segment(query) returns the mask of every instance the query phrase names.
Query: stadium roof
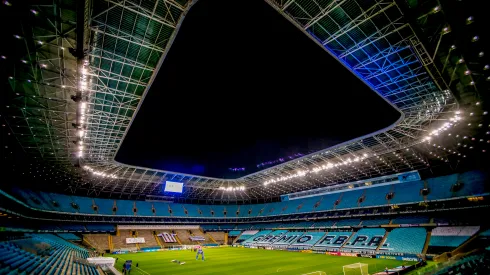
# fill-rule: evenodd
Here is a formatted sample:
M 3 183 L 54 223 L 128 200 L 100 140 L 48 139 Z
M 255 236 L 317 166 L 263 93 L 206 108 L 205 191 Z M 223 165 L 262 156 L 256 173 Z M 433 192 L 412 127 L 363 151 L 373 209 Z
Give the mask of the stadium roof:
M 428 167 L 433 163 L 462 159 L 466 155 L 456 143 L 465 136 L 472 138 L 482 133 L 481 123 L 484 111 L 476 100 L 478 88 L 486 88 L 484 67 L 472 69 L 469 61 L 472 57 L 451 44 L 460 36 L 444 39 L 452 34 L 443 7 L 433 0 L 406 7 L 397 1 L 377 0 L 363 1 L 347 0 L 307 1 L 301 0 L 265 1 L 366 84 L 404 114 L 397 122 L 388 128 L 241 178 L 232 180 L 205 177 L 126 165 L 113 160 L 133 120 L 187 13 L 195 2 L 182 0 L 148 0 L 142 1 L 84 0 L 47 1 L 3 2 L 2 17 L 8 13 L 18 15 L 19 24 L 10 23 L 7 45 L 2 45 L 1 52 L 10 87 L 1 111 L 5 133 L 12 134 L 25 153 L 36 160 L 36 170 L 49 169 L 64 175 L 56 177 L 56 184 L 90 195 L 103 193 L 137 195 L 161 195 L 161 185 L 166 180 L 185 182 L 184 198 L 232 201 L 250 201 L 308 189 Z M 460 45 L 478 42 L 480 36 L 474 35 L 470 41 L 460 41 Z M 460 115 L 455 96 L 465 105 Z M 454 128 L 459 135 L 446 141 Z M 431 152 L 430 145 L 440 149 Z

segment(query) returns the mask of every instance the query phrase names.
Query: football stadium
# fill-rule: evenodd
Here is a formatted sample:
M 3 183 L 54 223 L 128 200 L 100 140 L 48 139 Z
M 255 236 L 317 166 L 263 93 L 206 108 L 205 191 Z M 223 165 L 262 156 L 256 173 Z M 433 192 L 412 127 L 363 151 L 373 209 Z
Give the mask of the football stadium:
M 215 274 L 366 275 L 483 275 L 490 274 L 490 156 L 490 37 L 486 1 L 447 0 L 2 0 L 0 4 L 1 35 L 0 51 L 1 85 L 0 116 L 0 274 L 98 275 Z

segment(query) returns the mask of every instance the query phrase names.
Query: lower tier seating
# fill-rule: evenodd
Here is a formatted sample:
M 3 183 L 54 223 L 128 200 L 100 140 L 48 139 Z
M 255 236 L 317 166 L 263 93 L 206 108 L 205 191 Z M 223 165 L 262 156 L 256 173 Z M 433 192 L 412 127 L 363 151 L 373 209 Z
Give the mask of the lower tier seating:
M 418 254 L 422 252 L 425 242 L 427 234 L 425 228 L 396 228 L 391 231 L 388 235 L 385 242 L 384 241 L 383 247 L 389 251 L 406 253 L 413 254 Z
M 84 237 L 88 243 L 98 251 L 103 252 L 107 250 L 110 250 L 109 243 L 109 235 L 107 234 L 85 234 Z
M 4 242 L 0 242 L 0 274 L 7 274 L 11 275 L 18 274 L 24 275 L 31 274 L 53 274 L 62 275 L 66 274 L 89 275 L 98 275 L 99 273 L 95 266 L 90 264 L 79 264 L 73 260 L 76 258 L 80 258 L 84 259 L 88 257 L 88 251 L 64 240 L 56 236 L 48 234 L 35 234 L 33 235 L 26 235 L 24 239 Z

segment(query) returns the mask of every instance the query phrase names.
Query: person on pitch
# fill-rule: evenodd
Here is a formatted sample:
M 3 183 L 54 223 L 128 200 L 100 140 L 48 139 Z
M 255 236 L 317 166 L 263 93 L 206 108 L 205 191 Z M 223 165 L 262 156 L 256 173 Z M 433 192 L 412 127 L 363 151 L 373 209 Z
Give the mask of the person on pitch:
M 198 246 L 197 250 L 196 259 L 197 261 L 199 257 L 199 256 L 200 254 L 203 261 L 205 260 L 205 259 L 203 250 L 201 246 Z

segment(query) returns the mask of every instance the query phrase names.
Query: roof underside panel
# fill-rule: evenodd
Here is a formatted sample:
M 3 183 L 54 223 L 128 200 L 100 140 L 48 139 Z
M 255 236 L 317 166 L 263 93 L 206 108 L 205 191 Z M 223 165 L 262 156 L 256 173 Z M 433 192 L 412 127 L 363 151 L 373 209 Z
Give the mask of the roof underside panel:
M 85 52 L 86 70 L 81 70 L 79 61 L 70 52 L 77 46 L 76 1 L 55 1 L 49 5 L 31 6 L 40 12 L 29 28 L 19 28 L 19 44 L 24 51 L 25 62 L 16 64 L 10 80 L 9 105 L 6 119 L 24 150 L 32 156 L 48 161 L 55 161 L 73 172 L 73 162 L 80 162 L 81 168 L 75 173 L 84 179 L 76 182 L 76 188 L 92 193 L 149 194 L 162 194 L 161 185 L 166 180 L 185 182 L 184 198 L 223 200 L 247 200 L 276 197 L 282 194 L 421 168 L 427 165 L 426 159 L 414 147 L 422 142 L 421 136 L 427 127 L 444 112 L 453 107 L 454 99 L 434 63 L 395 1 L 391 0 L 265 0 L 274 8 L 327 52 L 333 56 L 374 91 L 398 108 L 403 114 L 401 120 L 391 128 L 264 170 L 236 180 L 226 180 L 188 175 L 140 167 L 133 167 L 115 162 L 114 158 L 154 76 L 192 3 L 185 0 L 93 0 L 84 32 L 90 44 Z M 76 102 L 71 98 L 80 90 L 80 78 L 87 82 L 80 101 Z M 245 191 L 223 191 L 218 188 L 245 186 Z M 82 132 L 72 126 L 81 116 L 83 121 Z M 80 114 L 80 104 L 86 104 L 86 108 Z M 83 157 L 77 158 L 78 151 L 83 149 Z M 305 176 L 296 176 L 301 171 L 305 172 Z M 263 182 L 275 182 L 266 187 Z

